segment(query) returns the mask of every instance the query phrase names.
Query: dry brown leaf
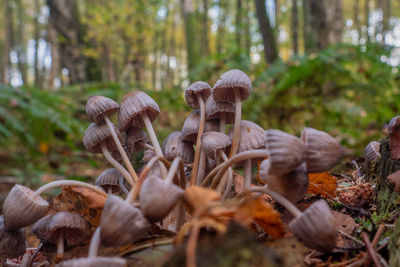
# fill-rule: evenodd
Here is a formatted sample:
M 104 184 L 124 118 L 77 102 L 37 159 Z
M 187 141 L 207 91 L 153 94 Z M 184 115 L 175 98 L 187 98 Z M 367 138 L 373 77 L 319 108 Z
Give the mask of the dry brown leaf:
M 70 211 L 78 213 L 88 221 L 92 226 L 96 227 L 100 224 L 101 215 L 106 199 L 106 197 L 95 192 L 91 190 L 81 187 L 63 187 L 61 194 L 56 197 L 51 208 L 50 212 L 66 211 Z
M 335 211 L 331 211 L 336 220 L 336 226 L 337 230 L 339 230 L 349 235 L 351 235 L 353 232 L 356 226 L 356 224 L 352 217 L 346 214 L 340 213 Z M 338 238 L 337 240 L 336 247 L 347 248 L 354 248 L 353 241 L 346 237 L 341 234 L 338 234 Z
M 388 176 L 387 175 L 387 179 L 391 182 L 394 183 L 394 190 L 399 193 L 400 193 L 400 170 L 397 171 L 393 173 Z
M 336 196 L 337 180 L 334 176 L 331 175 L 327 172 L 323 172 L 321 173 L 310 173 L 308 174 L 309 178 L 309 187 L 307 193 L 314 194 L 318 194 L 323 196 L 324 197 L 329 198 L 333 198 Z
M 243 225 L 249 227 L 253 223 L 257 224 L 269 235 L 274 238 L 278 238 L 283 236 L 285 232 L 280 213 L 275 210 L 272 205 L 264 201 L 263 198 L 251 198 L 249 197 L 239 206 L 235 214 L 234 220 Z
M 186 203 L 189 207 L 189 211 L 201 212 L 203 211 L 213 202 L 219 201 L 221 199 L 221 195 L 217 192 L 213 190 L 198 186 L 191 186 L 184 191 L 183 197 Z

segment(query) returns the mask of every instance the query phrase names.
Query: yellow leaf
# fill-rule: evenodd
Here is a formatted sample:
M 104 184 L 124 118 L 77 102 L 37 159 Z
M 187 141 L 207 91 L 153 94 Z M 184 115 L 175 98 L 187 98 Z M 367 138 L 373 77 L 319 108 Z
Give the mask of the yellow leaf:
M 310 173 L 308 174 L 309 178 L 309 185 L 308 192 L 306 193 L 314 194 L 318 194 L 323 196 L 324 197 L 329 198 L 333 198 L 336 196 L 337 180 L 334 176 L 331 175 L 327 172 L 324 172 L 320 173 Z
M 278 238 L 283 236 L 285 232 L 284 226 L 282 222 L 280 213 L 275 210 L 272 205 L 266 202 L 261 198 L 246 198 L 244 202 L 239 206 L 235 214 L 234 220 L 243 225 L 247 227 L 251 226 L 252 223 L 256 223 L 269 235 L 274 238 Z
M 221 195 L 217 192 L 213 190 L 198 186 L 191 186 L 184 191 L 183 197 L 186 203 L 189 207 L 191 211 L 196 212 L 200 212 L 204 211 L 212 202 L 220 201 Z

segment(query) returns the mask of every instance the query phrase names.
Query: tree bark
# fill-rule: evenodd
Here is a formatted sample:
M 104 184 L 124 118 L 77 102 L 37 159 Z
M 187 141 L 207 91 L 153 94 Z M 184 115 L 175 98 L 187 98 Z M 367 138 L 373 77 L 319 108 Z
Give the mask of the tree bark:
M 236 0 L 236 13 L 235 24 L 235 28 L 236 44 L 239 51 L 242 49 L 242 0 Z
M 7 84 L 9 84 L 11 80 L 11 65 L 10 54 L 11 50 L 14 46 L 15 42 L 14 41 L 14 27 L 13 23 L 12 14 L 13 11 L 11 5 L 11 0 L 5 0 L 5 27 L 6 25 L 5 34 L 4 57 L 4 61 L 3 65 L 4 67 L 2 75 L 2 83 Z
M 228 0 L 219 0 L 218 12 L 218 19 L 217 40 L 216 51 L 217 49 L 217 54 L 222 54 L 225 52 L 224 45 L 225 36 L 226 28 L 227 13 L 228 5 Z
M 39 48 L 40 30 L 39 19 L 38 19 L 40 12 L 39 0 L 34 0 L 34 8 L 35 12 L 34 23 L 34 37 L 35 43 L 34 62 L 34 86 L 38 88 L 40 83 L 40 79 L 39 75 L 40 75 L 38 63 L 39 58 L 38 53 L 39 55 Z
M 256 10 L 259 26 L 263 40 L 265 60 L 270 64 L 275 61 L 278 57 L 278 53 L 275 40 L 274 32 L 271 26 L 270 21 L 267 15 L 266 10 L 266 5 L 264 0 L 255 0 L 255 4 Z
M 304 22 L 303 27 L 303 31 L 304 47 L 305 53 L 309 53 L 316 50 L 316 38 L 315 33 L 313 30 L 313 22 L 311 10 L 311 4 L 310 0 L 303 0 L 303 18 Z
M 202 42 L 202 55 L 204 56 L 208 56 L 209 52 L 209 42 L 208 33 L 209 29 L 208 16 L 209 3 L 208 0 L 203 0 L 203 25 Z
M 291 24 L 292 42 L 293 54 L 296 55 L 298 54 L 298 29 L 299 25 L 298 12 L 298 6 L 297 0 L 292 0 Z
M 250 57 L 251 43 L 251 1 L 249 0 L 245 0 L 245 13 L 243 14 L 246 14 L 245 19 L 244 31 L 245 41 L 245 45 L 246 53 L 247 57 Z
M 51 20 L 49 20 L 48 25 L 48 40 L 50 44 L 51 48 L 51 67 L 49 76 L 48 81 L 48 86 L 51 90 L 55 88 L 55 81 L 58 76 L 59 76 L 60 72 L 60 61 L 59 48 L 57 36 L 57 33 Z

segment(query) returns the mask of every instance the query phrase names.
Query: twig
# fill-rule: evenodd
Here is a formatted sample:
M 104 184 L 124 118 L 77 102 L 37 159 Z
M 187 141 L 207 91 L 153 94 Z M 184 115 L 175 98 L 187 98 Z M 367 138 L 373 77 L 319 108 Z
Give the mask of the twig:
M 361 235 L 364 241 L 368 252 L 372 259 L 374 263 L 377 267 L 383 267 L 380 261 L 379 260 L 375 250 L 374 249 L 369 239 L 368 235 L 364 232 L 362 232 Z
M 383 224 L 381 224 L 378 229 L 373 239 L 372 243 L 372 247 L 374 247 L 375 248 L 385 228 L 385 225 Z
M 352 240 L 358 244 L 364 246 L 365 246 L 365 243 L 350 235 L 346 233 L 341 230 L 337 230 L 339 233 Z

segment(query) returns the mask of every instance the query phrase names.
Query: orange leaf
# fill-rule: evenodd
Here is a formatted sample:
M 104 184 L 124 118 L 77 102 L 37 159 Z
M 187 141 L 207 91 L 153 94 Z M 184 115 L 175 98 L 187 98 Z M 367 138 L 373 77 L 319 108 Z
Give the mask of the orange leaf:
M 263 198 L 247 198 L 239 207 L 235 215 L 234 219 L 239 223 L 247 227 L 254 223 L 258 224 L 267 234 L 274 238 L 278 238 L 283 236 L 285 231 L 284 227 L 282 222 L 280 213 L 275 210 L 272 205 L 264 201 Z
M 213 190 L 198 186 L 191 186 L 184 191 L 183 197 L 188 206 L 195 212 L 200 212 L 204 211 L 212 202 L 220 201 L 221 195 L 217 192 Z
M 42 153 L 45 154 L 47 154 L 49 149 L 49 144 L 43 141 L 42 140 L 39 144 L 38 150 Z
M 320 173 L 310 173 L 308 174 L 309 178 L 309 185 L 308 192 L 306 193 L 314 194 L 318 194 L 324 196 L 322 197 L 330 198 L 334 198 L 336 195 L 337 179 L 333 176 L 331 175 L 327 172 L 324 172 Z

